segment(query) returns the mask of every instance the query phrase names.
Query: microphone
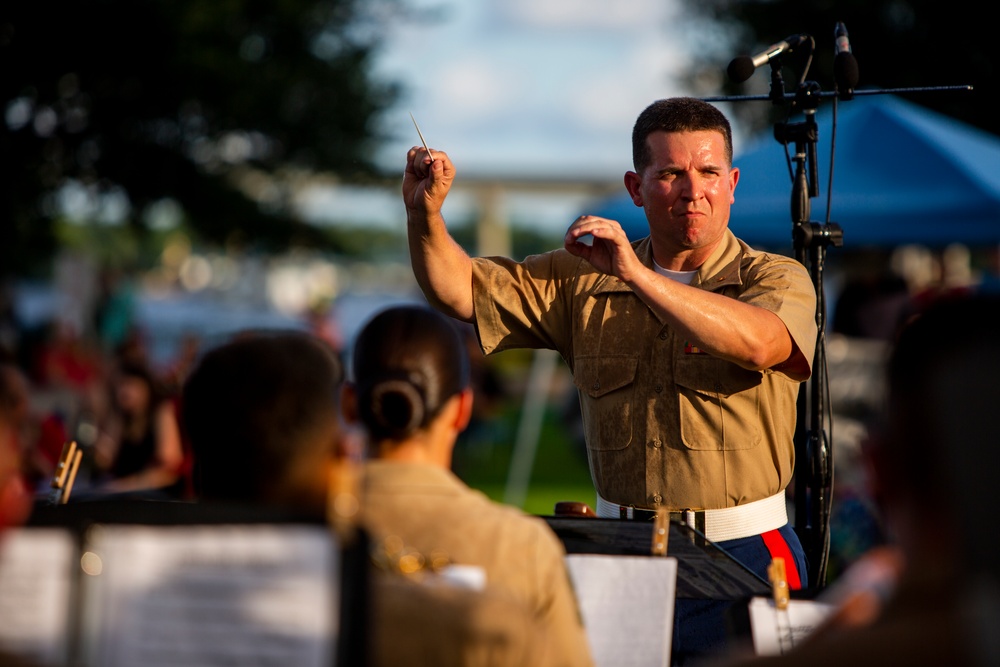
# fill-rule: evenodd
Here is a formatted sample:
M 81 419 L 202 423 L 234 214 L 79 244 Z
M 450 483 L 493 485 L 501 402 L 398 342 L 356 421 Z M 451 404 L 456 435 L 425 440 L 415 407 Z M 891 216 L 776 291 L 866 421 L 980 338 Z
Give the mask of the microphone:
M 800 34 L 787 37 L 786 39 L 772 45 L 760 53 L 751 57 L 746 55 L 738 56 L 731 61 L 727 69 L 728 76 L 736 83 L 747 81 L 757 68 L 779 57 L 785 53 L 789 53 L 811 39 L 808 35 Z
M 851 100 L 854 95 L 854 87 L 858 84 L 859 74 L 858 63 L 853 55 L 846 28 L 843 22 L 837 22 L 835 29 L 835 46 L 834 73 L 835 85 L 841 100 Z

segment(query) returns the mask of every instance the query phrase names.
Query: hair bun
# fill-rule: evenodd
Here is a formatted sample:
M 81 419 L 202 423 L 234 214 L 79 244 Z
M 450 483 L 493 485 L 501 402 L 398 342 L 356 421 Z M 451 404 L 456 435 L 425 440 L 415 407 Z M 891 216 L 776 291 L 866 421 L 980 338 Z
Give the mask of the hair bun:
M 413 382 L 399 379 L 393 379 L 377 383 L 371 390 L 370 406 L 373 416 L 381 426 L 398 437 L 409 434 L 423 425 L 425 414 L 424 399 Z

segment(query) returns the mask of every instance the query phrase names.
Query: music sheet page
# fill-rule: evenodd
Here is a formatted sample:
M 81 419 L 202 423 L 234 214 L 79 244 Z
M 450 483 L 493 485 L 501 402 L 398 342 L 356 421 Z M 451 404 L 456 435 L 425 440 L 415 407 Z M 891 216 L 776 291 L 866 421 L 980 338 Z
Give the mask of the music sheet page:
M 227 664 L 284 667 L 291 665 L 326 667 L 333 664 L 337 639 L 339 592 L 339 553 L 333 533 L 321 526 L 227 525 L 174 527 L 101 526 L 89 536 L 83 557 L 87 664 L 107 667 Z
M 749 603 L 749 611 L 754 650 L 759 655 L 780 655 L 787 651 L 803 639 L 817 626 L 830 614 L 831 606 L 824 603 L 807 600 L 790 600 L 785 610 L 778 609 L 773 599 L 762 597 L 753 597 Z
M 66 530 L 34 528 L 15 528 L 6 530 L 0 538 L 0 647 L 11 653 L 30 658 L 44 664 L 58 665 L 66 663 L 68 628 L 72 602 L 72 580 L 77 552 L 72 533 Z
M 670 663 L 678 561 L 671 557 L 658 557 L 582 554 L 568 554 L 566 561 L 576 592 L 596 667 L 668 667 Z

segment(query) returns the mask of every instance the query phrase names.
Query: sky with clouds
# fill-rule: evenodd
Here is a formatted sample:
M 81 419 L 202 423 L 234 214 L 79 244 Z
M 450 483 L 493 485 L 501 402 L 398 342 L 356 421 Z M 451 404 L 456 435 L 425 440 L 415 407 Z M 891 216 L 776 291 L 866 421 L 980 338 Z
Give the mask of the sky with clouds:
M 387 116 L 385 130 L 395 138 L 385 144 L 375 160 L 389 172 L 403 169 L 406 150 L 420 141 L 409 115 L 413 114 L 430 146 L 447 151 L 458 169 L 457 183 L 463 174 L 561 178 L 582 177 L 618 181 L 631 166 L 630 130 L 638 113 L 654 99 L 686 93 L 676 78 L 689 64 L 690 25 L 683 16 L 679 0 L 407 0 L 410 6 L 431 11 L 434 20 L 418 21 L 399 18 L 390 22 L 374 74 L 404 84 L 401 103 Z M 384 203 L 372 191 L 326 192 L 310 199 L 309 210 L 318 217 L 329 211 L 365 208 L 372 217 L 385 206 L 397 217 L 402 206 L 395 197 Z M 563 199 L 564 208 L 579 204 Z M 569 209 L 551 214 L 565 217 Z
M 389 129 L 402 135 L 384 149 L 379 162 L 394 166 L 401 163 L 405 150 L 418 141 L 407 112 L 413 113 L 429 143 L 443 148 L 468 171 L 480 173 L 618 175 L 630 165 L 630 130 L 637 113 L 652 100 L 681 92 L 674 78 L 687 64 L 679 39 L 671 34 L 671 25 L 677 23 L 678 2 L 672 0 L 476 0 L 410 0 L 420 5 L 441 7 L 438 22 L 398 22 L 386 36 L 388 48 L 381 55 L 378 74 L 403 82 L 407 92 L 399 108 L 388 118 Z

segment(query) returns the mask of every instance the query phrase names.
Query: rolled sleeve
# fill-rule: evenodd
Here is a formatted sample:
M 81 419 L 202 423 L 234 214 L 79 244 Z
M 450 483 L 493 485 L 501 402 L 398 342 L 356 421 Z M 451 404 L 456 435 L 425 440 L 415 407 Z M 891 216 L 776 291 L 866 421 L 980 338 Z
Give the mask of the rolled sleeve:
M 530 256 L 522 262 L 500 257 L 473 258 L 473 285 L 474 321 L 483 353 L 488 354 L 514 348 L 544 348 L 564 351 L 571 324 L 568 314 L 569 309 L 565 285 L 572 280 L 577 260 L 564 251 L 554 251 Z
M 754 272 L 751 285 L 741 295 L 740 300 L 773 312 L 781 319 L 795 344 L 805 357 L 811 372 L 817 337 L 816 310 L 817 299 L 815 289 L 805 268 L 795 260 L 771 256 L 767 262 L 761 264 L 758 270 Z

